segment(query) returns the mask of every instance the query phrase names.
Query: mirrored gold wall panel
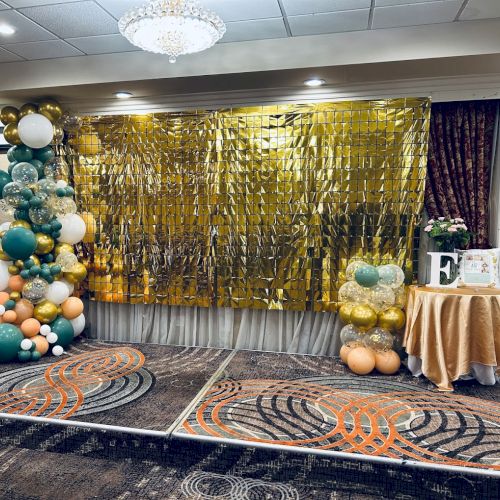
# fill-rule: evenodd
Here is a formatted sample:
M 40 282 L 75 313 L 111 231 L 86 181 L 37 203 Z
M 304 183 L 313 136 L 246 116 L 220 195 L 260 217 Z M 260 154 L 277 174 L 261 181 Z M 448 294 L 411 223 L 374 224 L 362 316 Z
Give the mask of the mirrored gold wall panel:
M 404 267 L 410 277 L 413 270 L 414 231 L 422 212 L 430 105 L 427 99 L 414 98 L 378 101 L 362 101 L 143 115 L 86 117 L 82 128 L 68 138 L 67 153 L 72 168 L 78 201 L 91 229 L 81 250 L 89 265 L 89 291 L 92 298 L 102 301 L 186 305 L 329 311 L 336 309 L 337 293 L 350 257 L 373 259 L 375 263 L 394 262 Z

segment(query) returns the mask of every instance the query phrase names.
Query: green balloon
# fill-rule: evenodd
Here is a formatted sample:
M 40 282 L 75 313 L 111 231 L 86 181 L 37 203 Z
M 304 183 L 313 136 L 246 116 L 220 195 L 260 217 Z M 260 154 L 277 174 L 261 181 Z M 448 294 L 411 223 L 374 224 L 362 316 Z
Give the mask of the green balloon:
M 8 362 L 15 359 L 18 355 L 21 343 L 24 337 L 19 328 L 9 323 L 2 323 L 0 326 L 0 362 Z
M 14 148 L 14 150 L 13 155 L 16 161 L 21 162 L 29 162 L 33 157 L 33 150 L 29 147 L 25 145 L 19 145 Z
M 32 354 L 30 351 L 26 351 L 22 350 L 17 353 L 18 360 L 21 362 L 26 362 L 31 360 L 31 356 Z
M 33 165 L 36 169 L 38 174 L 38 178 L 40 179 L 44 178 L 45 174 L 44 173 L 44 166 L 43 162 L 38 159 L 32 159 L 29 163 Z
M 2 239 L 2 248 L 5 253 L 14 260 L 27 260 L 34 252 L 37 245 L 35 234 L 30 230 L 20 227 L 15 227 L 6 231 Z
M 12 182 L 12 180 L 9 174 L 6 172 L 2 170 L 0 170 L 0 198 L 2 198 L 2 192 L 5 185 L 11 182 Z
M 376 267 L 370 265 L 366 265 L 358 268 L 355 273 L 355 279 L 358 284 L 364 287 L 368 288 L 374 286 L 378 283 L 379 279 L 379 275 Z
M 16 146 L 12 146 L 7 152 L 7 159 L 11 162 L 15 161 L 14 154 L 14 153 Z
M 43 163 L 45 163 L 50 159 L 51 159 L 56 155 L 50 146 L 46 146 L 46 147 L 39 149 L 34 149 L 33 151 L 33 155 L 35 159 L 39 160 Z
M 13 161 L 9 164 L 8 169 L 8 174 L 11 175 L 13 168 L 20 162 L 14 161 Z
M 73 340 L 74 336 L 74 330 L 72 325 L 70 321 L 60 315 L 57 319 L 50 324 L 51 330 L 58 335 L 58 339 L 55 345 L 61 345 L 62 347 L 66 347 L 70 345 Z

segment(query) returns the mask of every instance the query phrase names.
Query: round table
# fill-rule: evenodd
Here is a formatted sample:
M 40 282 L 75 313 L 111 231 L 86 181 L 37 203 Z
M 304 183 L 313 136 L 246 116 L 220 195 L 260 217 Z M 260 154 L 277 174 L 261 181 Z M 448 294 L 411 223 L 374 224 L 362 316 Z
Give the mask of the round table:
M 453 289 L 410 286 L 407 307 L 407 320 L 403 344 L 409 356 L 408 367 L 415 376 L 423 374 L 441 390 L 453 390 L 452 382 L 463 376 L 472 375 L 481 383 L 492 386 L 496 381 L 496 373 L 500 358 L 500 289 L 480 288 L 457 288 Z

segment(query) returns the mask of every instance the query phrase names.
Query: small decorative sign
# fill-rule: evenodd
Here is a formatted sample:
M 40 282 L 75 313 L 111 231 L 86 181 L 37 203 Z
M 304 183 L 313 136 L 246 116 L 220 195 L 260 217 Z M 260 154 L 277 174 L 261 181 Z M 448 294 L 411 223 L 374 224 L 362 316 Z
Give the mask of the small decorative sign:
M 441 272 L 443 272 L 448 280 L 452 278 L 451 273 L 451 261 L 456 265 L 458 265 L 458 254 L 453 252 L 428 252 L 428 254 L 431 258 L 431 262 L 430 283 L 427 285 L 432 287 L 455 288 L 458 286 L 459 279 L 458 277 L 452 282 L 448 284 L 441 284 Z M 442 265 L 442 257 L 448 257 L 445 265 Z
M 491 249 L 487 250 L 468 250 L 460 252 L 459 279 L 459 286 L 492 287 L 500 287 L 499 270 L 499 263 L 500 249 Z

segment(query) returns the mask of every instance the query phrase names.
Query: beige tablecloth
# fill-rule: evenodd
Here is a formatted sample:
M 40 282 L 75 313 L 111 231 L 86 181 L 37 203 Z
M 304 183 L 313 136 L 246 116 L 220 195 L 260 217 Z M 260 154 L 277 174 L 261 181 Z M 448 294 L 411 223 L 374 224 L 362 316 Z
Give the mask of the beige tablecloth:
M 420 371 L 442 390 L 453 390 L 452 382 L 465 375 L 478 371 L 476 366 L 490 367 L 494 373 L 500 363 L 500 290 L 484 288 L 467 288 L 447 289 L 411 286 L 409 292 L 407 308 L 407 321 L 403 344 L 410 357 L 410 368 L 414 367 L 414 371 Z M 420 359 L 421 363 L 416 363 L 412 357 Z

